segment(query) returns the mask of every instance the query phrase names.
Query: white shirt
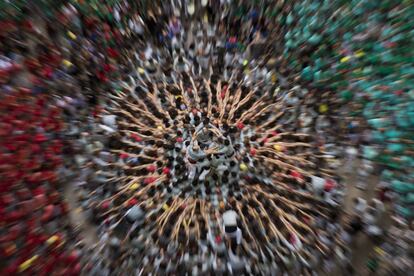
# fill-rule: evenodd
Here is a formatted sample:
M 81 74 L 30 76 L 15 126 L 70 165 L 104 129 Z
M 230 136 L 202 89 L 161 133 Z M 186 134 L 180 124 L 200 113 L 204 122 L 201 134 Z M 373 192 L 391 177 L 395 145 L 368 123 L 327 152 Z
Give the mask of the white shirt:
M 238 215 L 235 211 L 231 210 L 224 212 L 222 217 L 223 219 L 224 226 L 235 226 L 237 225 L 237 221 Z
M 362 215 L 365 210 L 367 206 L 366 200 L 362 199 L 363 198 L 358 198 L 358 202 L 354 207 L 354 212 L 358 214 L 361 214 Z
M 117 19 L 115 20 L 119 22 L 120 20 L 120 14 L 117 8 L 114 10 L 114 18 Z
M 358 152 L 357 152 L 356 148 L 352 147 L 348 147 L 346 150 L 346 153 L 351 157 L 352 157 L 356 156 Z
M 228 237 L 232 238 L 236 238 L 236 242 L 239 246 L 241 244 L 242 236 L 242 232 L 240 228 L 236 228 L 238 229 L 235 232 L 229 233 L 226 232 L 225 235 Z
M 226 53 L 224 57 L 226 67 L 227 66 L 232 62 L 234 56 L 232 54 L 228 53 Z
M 381 201 L 377 199 L 373 199 L 372 201 L 373 201 L 375 207 L 377 219 L 380 217 L 385 210 L 385 206 L 384 205 Z
M 116 115 L 104 115 L 102 118 L 102 120 L 104 124 L 105 125 L 114 129 L 116 129 L 117 128 L 116 123 Z
M 320 191 L 324 188 L 325 180 L 323 178 L 315 176 L 311 176 L 312 182 L 312 186 L 315 192 L 319 192 Z
M 144 55 L 145 53 L 145 58 L 148 60 L 151 58 L 153 51 L 152 47 L 150 46 L 149 45 L 146 49 Z

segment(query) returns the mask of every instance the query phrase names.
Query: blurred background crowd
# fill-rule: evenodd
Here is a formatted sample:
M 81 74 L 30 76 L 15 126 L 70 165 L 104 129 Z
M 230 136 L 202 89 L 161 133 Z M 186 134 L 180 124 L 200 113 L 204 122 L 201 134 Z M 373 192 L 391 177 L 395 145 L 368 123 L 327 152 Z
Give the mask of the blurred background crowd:
M 0 275 L 7 275 L 165 275 L 231 275 L 239 272 L 254 275 L 315 275 L 319 273 L 353 275 L 411 275 L 414 267 L 414 54 L 414 5 L 413 1 L 375 0 L 345 1 L 222 0 L 148 1 L 115 0 L 31 1 L 0 1 L 0 118 Z M 314 137 L 313 151 L 333 157 L 328 167 L 336 173 L 329 177 L 316 172 L 306 179 L 313 187 L 314 196 L 337 210 L 331 217 L 314 218 L 315 231 L 323 246 L 331 249 L 324 255 L 302 260 L 292 256 L 283 261 L 283 267 L 272 264 L 272 257 L 247 262 L 230 249 L 218 257 L 222 238 L 219 234 L 211 238 L 212 256 L 206 253 L 199 261 L 187 261 L 192 257 L 174 258 L 175 248 L 149 248 L 145 242 L 150 236 L 141 235 L 130 239 L 132 247 L 110 234 L 117 225 L 107 214 L 114 206 L 107 200 L 116 193 L 103 188 L 109 180 L 122 174 L 116 167 L 108 167 L 108 163 L 143 164 L 130 156 L 123 154 L 114 155 L 112 151 L 119 136 L 117 120 L 113 118 L 114 99 L 133 90 L 138 94 L 159 83 L 173 83 L 181 78 L 181 72 L 210 79 L 219 77 L 228 82 L 237 75 L 243 83 L 272 92 L 275 98 L 283 94 L 287 102 L 284 123 L 286 131 L 306 133 Z M 359 253 L 355 250 L 358 234 L 375 244 L 365 257 L 367 264 L 355 270 L 353 261 Z M 142 210 L 132 209 L 138 203 L 130 200 L 120 209 L 137 220 Z M 371 198 L 349 195 L 353 188 L 373 190 Z M 157 162 L 155 167 L 146 168 L 148 173 L 162 168 Z M 143 142 L 141 136 L 130 136 L 135 143 Z M 294 251 L 296 244 L 291 239 L 288 249 Z M 293 178 L 302 178 L 301 174 L 289 172 Z M 185 109 L 179 100 L 176 109 Z M 161 174 L 169 175 L 168 167 Z M 351 207 L 340 210 L 346 204 Z

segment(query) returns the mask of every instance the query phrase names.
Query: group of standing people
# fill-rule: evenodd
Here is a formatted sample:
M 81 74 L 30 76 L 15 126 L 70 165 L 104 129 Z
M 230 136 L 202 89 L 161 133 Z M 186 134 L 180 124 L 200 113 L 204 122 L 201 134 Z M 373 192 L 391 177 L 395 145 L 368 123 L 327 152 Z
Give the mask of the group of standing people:
M 289 272 L 311 274 L 322 269 L 331 270 L 336 264 L 349 265 L 349 248 L 340 230 L 338 206 L 342 203 L 343 185 L 334 170 L 339 166 L 335 137 L 331 136 L 331 128 L 335 123 L 335 106 L 340 104 L 329 90 L 321 95 L 297 85 L 292 85 L 288 76 L 278 73 L 272 65 L 281 61 L 260 52 L 268 46 L 265 22 L 253 13 L 240 20 L 244 33 L 227 23 L 224 18 L 210 17 L 207 9 L 205 16 L 187 22 L 174 12 L 164 26 L 167 37 L 150 39 L 138 50 L 130 55 L 136 69 L 119 82 L 122 88 L 110 94 L 95 125 L 96 133 L 90 134 L 96 142 L 91 162 L 87 165 L 94 173 L 94 180 L 79 185 L 79 193 L 93 220 L 99 225 L 100 251 L 96 253 L 96 262 L 91 271 L 95 274 L 117 273 L 128 271 L 144 274 L 226 274 L 247 273 L 268 275 Z
M 5 275 L 20 273 L 79 275 L 82 271 L 90 275 L 135 274 L 223 275 L 242 273 L 269 275 L 288 273 L 312 275 L 319 271 L 332 272 L 336 267 L 349 268 L 351 257 L 350 244 L 358 223 L 351 227 L 340 222 L 344 183 L 337 173 L 341 155 L 340 141 L 352 132 L 343 119 L 347 115 L 342 103 L 350 97 L 343 92 L 343 100 L 338 98 L 334 87 L 321 85 L 329 76 L 313 68 L 315 64 L 324 69 L 318 46 L 325 36 L 311 33 L 325 16 L 323 4 L 274 1 L 173 1 L 110 1 L 96 5 L 92 0 L 50 4 L 46 2 L 10 5 L 2 9 L 0 80 L 2 89 L 1 115 L 1 208 L 3 228 L 1 234 L 1 268 Z M 94 246 L 87 245 L 70 222 L 64 192 L 64 185 L 74 185 L 82 211 L 97 227 L 99 242 Z M 365 220 L 369 235 L 376 235 L 379 206 L 372 206 L 360 219 Z M 315 22 L 303 22 L 304 14 L 314 10 Z M 341 59 L 341 63 L 363 57 L 365 52 L 357 51 L 352 58 Z M 372 153 L 371 140 L 367 139 L 363 154 Z M 399 182 L 391 184 L 407 191 L 408 186 Z M 295 22 L 295 14 L 303 15 L 301 20 Z M 328 44 L 328 52 L 338 48 Z

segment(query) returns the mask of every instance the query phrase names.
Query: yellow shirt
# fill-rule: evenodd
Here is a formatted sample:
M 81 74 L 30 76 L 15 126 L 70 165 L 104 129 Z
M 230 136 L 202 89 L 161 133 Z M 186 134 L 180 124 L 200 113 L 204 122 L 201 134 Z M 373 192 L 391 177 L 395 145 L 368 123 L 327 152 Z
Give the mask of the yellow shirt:
M 36 255 L 31 258 L 27 260 L 21 264 L 19 266 L 18 271 L 21 272 L 25 270 L 30 267 L 33 263 L 38 257 L 37 255 Z
M 323 104 L 319 106 L 319 109 L 320 113 L 324 113 L 328 111 L 328 106 L 325 104 Z

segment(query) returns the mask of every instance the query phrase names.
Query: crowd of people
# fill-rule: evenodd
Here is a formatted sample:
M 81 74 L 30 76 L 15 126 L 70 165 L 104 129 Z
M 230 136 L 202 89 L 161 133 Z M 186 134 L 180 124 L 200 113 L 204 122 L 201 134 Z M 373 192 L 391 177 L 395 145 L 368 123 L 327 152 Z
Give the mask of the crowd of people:
M 412 131 L 410 80 L 413 66 L 406 48 L 413 38 L 408 29 L 411 6 L 405 2 L 391 7 L 389 1 L 354 3 L 311 1 L 288 3 L 284 1 L 107 1 L 100 3 L 90 1 L 22 3 L 8 4 L 1 10 L 0 81 L 2 91 L 0 131 L 1 215 L 0 244 L 2 259 L 0 267 L 2 275 L 28 274 L 103 275 L 115 274 L 222 275 L 241 273 L 260 275 L 333 273 L 337 268 L 351 270 L 352 241 L 361 228 L 379 245 L 370 260 L 370 271 L 376 270 L 376 261 L 391 255 L 400 257 L 393 263 L 387 261 L 386 272 L 400 273 L 412 265 Z M 364 158 L 359 188 L 365 188 L 364 177 L 374 170 L 382 173 L 379 197 L 368 204 L 361 198 L 355 200 L 355 210 L 350 221 L 343 223 L 341 208 L 347 184 L 337 175 L 342 159 L 352 168 L 357 155 Z M 85 244 L 78 230 L 73 227 L 68 216 L 69 208 L 64 196 L 64 185 L 74 185 L 83 211 L 96 226 L 99 242 L 93 246 Z M 385 212 L 383 202 L 393 198 L 395 226 L 386 234 L 379 224 Z
M 400 196 L 395 203 L 398 214 L 408 219 L 413 219 L 412 193 L 414 180 L 413 175 L 413 107 L 411 103 L 413 99 L 412 83 L 414 71 L 412 55 L 409 50 L 413 42 L 412 22 L 413 10 L 412 5 L 406 1 L 396 3 L 392 1 L 351 1 L 350 5 L 337 1 L 330 3 L 325 1 L 307 1 L 303 3 L 296 3 L 285 19 L 289 31 L 285 32 L 286 46 L 284 50 L 292 62 L 288 64 L 306 80 L 319 87 L 333 87 L 344 100 L 348 101 L 354 112 L 365 118 L 364 130 L 368 132 L 368 138 L 353 144 L 358 146 L 358 153 L 366 159 L 374 162 L 381 167 L 383 181 Z M 323 14 L 332 14 L 329 18 Z

